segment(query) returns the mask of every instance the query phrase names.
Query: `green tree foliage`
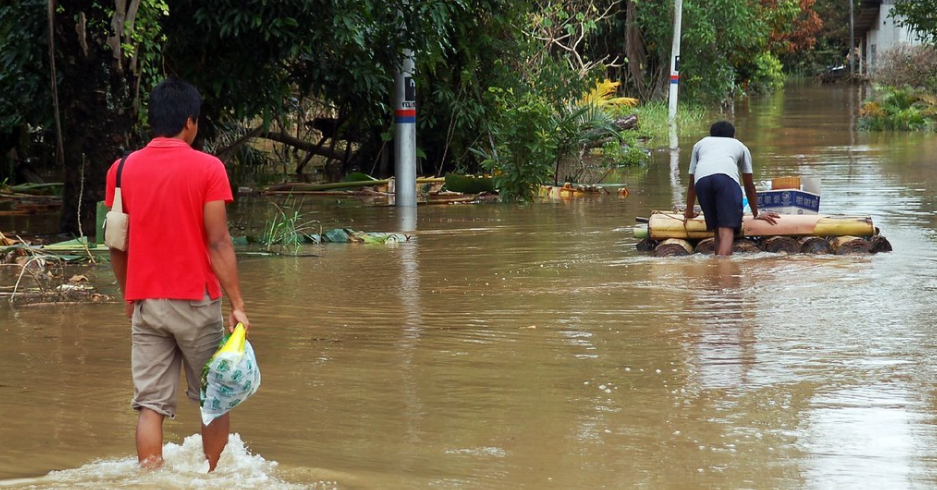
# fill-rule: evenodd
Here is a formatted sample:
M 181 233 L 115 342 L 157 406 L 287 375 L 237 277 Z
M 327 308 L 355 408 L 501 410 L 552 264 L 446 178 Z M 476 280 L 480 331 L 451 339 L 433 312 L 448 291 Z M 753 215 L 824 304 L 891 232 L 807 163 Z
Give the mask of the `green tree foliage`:
M 643 0 L 291 0 L 247 2 L 232 0 L 142 0 L 138 1 L 74 0 L 55 2 L 54 28 L 50 37 L 46 24 L 47 1 L 9 0 L 0 7 L 0 133 L 7 136 L 26 127 L 49 131 L 53 113 L 47 39 L 53 39 L 66 152 L 63 173 L 66 184 L 63 230 L 76 231 L 78 197 L 86 203 L 81 219 L 89 230 L 91 202 L 100 199 L 105 170 L 124 148 L 135 148 L 145 142 L 145 105 L 149 89 L 166 75 L 178 75 L 193 82 L 205 95 L 203 137 L 214 138 L 216 127 L 256 126 L 238 131 L 240 142 L 274 125 L 285 130 L 303 120 L 294 116 L 314 102 L 335 119 L 336 137 L 354 143 L 351 164 L 369 170 L 380 161 L 386 170 L 392 111 L 390 106 L 393 74 L 406 49 L 416 53 L 421 154 L 427 157 L 423 173 L 438 173 L 457 167 L 477 170 L 481 158 L 469 148 L 477 148 L 500 165 L 515 165 L 529 184 L 551 175 L 539 162 L 553 163 L 593 126 L 578 123 L 568 105 L 610 72 L 622 74 L 647 99 L 662 96 L 668 77 L 673 14 L 672 3 Z M 779 0 L 785 7 L 781 13 L 767 12 L 761 0 L 686 0 L 681 72 L 687 99 L 721 101 L 749 82 L 770 88 L 780 75 L 777 53 L 770 53 L 769 33 L 792 33 L 785 23 L 796 23 L 810 0 Z M 530 173 L 520 164 L 526 157 L 533 163 Z M 528 146 L 543 137 L 542 151 Z M 296 146 L 313 154 L 309 142 Z
M 51 99 L 49 95 L 50 75 L 46 69 L 48 53 L 47 36 L 37 37 L 36 33 L 44 32 L 47 20 L 45 0 L 12 0 L 0 7 L 0 162 L 4 162 L 12 149 L 17 148 L 18 159 L 25 158 L 24 151 L 28 151 L 30 128 L 50 128 L 52 124 Z M 0 181 L 13 178 L 12 160 L 0 166 Z
M 680 71 L 685 95 L 692 100 L 719 101 L 740 91 L 741 85 L 756 71 L 756 59 L 765 49 L 770 27 L 765 20 L 760 2 L 753 0 L 720 0 L 704 1 L 693 0 L 683 2 L 683 22 Z M 673 4 L 669 2 L 639 2 L 637 6 L 637 18 L 647 40 L 648 56 L 657 59 L 657 66 L 666 67 L 669 75 L 669 62 L 672 34 Z
M 846 55 L 849 51 L 849 5 L 841 0 L 816 0 L 812 8 L 820 20 L 820 25 L 814 36 L 816 41 L 812 49 L 797 51 L 781 56 L 787 68 L 809 74 L 817 74 L 828 67 L 842 64 Z M 859 0 L 848 0 L 854 2 L 855 11 L 859 12 Z
M 685 0 L 683 4 L 680 70 L 681 80 L 681 98 L 695 102 L 709 103 L 720 102 L 731 96 L 745 93 L 747 89 L 770 90 L 778 87 L 784 76 L 775 66 L 781 54 L 809 48 L 813 33 L 818 23 L 810 0 L 715 0 L 711 1 Z M 612 74 L 622 80 L 627 92 L 646 101 L 666 98 L 670 72 L 670 59 L 673 35 L 674 3 L 643 0 L 606 1 L 605 4 L 617 4 L 617 13 L 598 27 L 586 50 L 591 59 L 617 59 L 625 61 L 620 68 L 613 67 Z
M 481 95 L 488 86 L 516 84 L 500 60 L 514 55 L 526 4 L 504 0 L 429 0 L 409 2 L 390 2 L 363 0 L 297 0 L 278 2 L 205 2 L 185 0 L 172 4 L 174 9 L 165 26 L 171 40 L 166 51 L 167 64 L 176 72 L 205 89 L 209 115 L 242 119 L 261 114 L 266 124 L 287 110 L 284 103 L 295 98 L 311 97 L 327 102 L 346 136 L 362 143 L 357 162 L 362 165 L 373 162 L 391 128 L 393 73 L 401 61 L 404 48 L 416 52 L 421 127 L 428 156 L 433 162 L 464 153 L 479 130 L 487 108 Z
M 437 0 L 388 2 L 365 0 L 295 0 L 276 2 L 202 2 L 181 0 L 172 3 L 171 11 L 163 0 L 112 3 L 101 0 L 75 0 L 59 4 L 55 17 L 56 58 L 61 76 L 60 97 L 67 102 L 61 109 L 64 116 L 66 209 L 63 213 L 63 230 L 76 231 L 78 192 L 84 187 L 82 198 L 86 204 L 100 199 L 104 172 L 121 150 L 142 145 L 142 118 L 148 89 L 166 74 L 180 75 L 196 84 L 206 97 L 204 134 L 211 138 L 213 126 L 227 120 L 248 120 L 260 116 L 265 123 L 282 118 L 290 109 L 289 102 L 308 95 L 330 103 L 345 127 L 365 130 L 365 148 L 390 128 L 390 92 L 392 76 L 405 47 L 417 51 L 422 101 L 427 87 L 445 101 L 445 87 L 457 87 L 448 94 L 464 101 L 464 110 L 438 111 L 451 121 L 422 120 L 430 130 L 448 123 L 449 133 L 470 142 L 485 112 L 484 89 L 504 81 L 497 78 L 512 70 L 498 70 L 499 58 L 512 52 L 527 4 L 502 0 Z M 35 43 L 16 52 L 26 53 L 15 74 L 1 80 L 0 93 L 10 94 L 12 101 L 37 100 L 48 115 L 50 97 L 31 98 L 35 94 L 13 84 L 41 52 Z M 39 18 L 22 39 L 42 39 L 44 3 L 23 1 L 4 8 L 4 19 Z M 16 108 L 7 114 L 17 122 L 30 115 Z M 12 28 L 4 29 L 4 42 L 13 43 Z M 85 228 L 90 230 L 90 210 L 83 213 Z M 48 73 L 48 60 L 43 60 L 37 73 Z
M 534 198 L 539 187 L 549 182 L 557 155 L 557 139 L 553 136 L 557 128 L 553 108 L 547 100 L 531 92 L 518 94 L 511 90 L 492 88 L 491 94 L 497 110 L 490 130 L 491 146 L 490 151 L 477 150 L 483 158 L 482 166 L 493 175 L 494 184 L 505 201 L 529 201 Z
M 142 0 L 138 2 L 107 2 L 100 0 L 71 0 L 59 3 L 55 11 L 53 35 L 57 72 L 61 78 L 57 92 L 63 124 L 61 137 L 64 142 L 64 187 L 61 227 L 65 232 L 93 234 L 95 202 L 103 199 L 106 170 L 124 149 L 139 147 L 141 140 L 138 125 L 142 109 L 141 96 L 153 82 L 145 75 L 158 73 L 157 62 L 163 39 L 153 31 L 158 30 L 156 17 L 166 14 L 165 0 Z
M 931 44 L 937 44 L 937 0 L 898 0 L 895 4 L 893 13 L 896 17 L 903 18 L 902 24 L 909 26 L 912 30 L 920 35 Z

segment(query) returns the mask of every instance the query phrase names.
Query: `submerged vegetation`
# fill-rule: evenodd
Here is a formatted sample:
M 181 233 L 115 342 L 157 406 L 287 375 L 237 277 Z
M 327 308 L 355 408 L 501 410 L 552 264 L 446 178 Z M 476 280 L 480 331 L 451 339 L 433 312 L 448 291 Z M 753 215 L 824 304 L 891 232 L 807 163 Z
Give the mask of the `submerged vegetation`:
M 863 129 L 875 131 L 892 130 L 915 131 L 937 131 L 937 49 L 933 46 L 914 46 L 900 45 L 893 49 L 882 53 L 881 59 L 872 75 L 873 87 L 873 96 L 863 103 L 859 126 Z
M 864 102 L 861 111 L 860 128 L 873 131 L 894 130 L 914 131 L 931 130 L 937 130 L 937 96 L 920 89 L 908 87 L 898 88 L 885 86 L 875 88 L 876 95 L 874 100 Z

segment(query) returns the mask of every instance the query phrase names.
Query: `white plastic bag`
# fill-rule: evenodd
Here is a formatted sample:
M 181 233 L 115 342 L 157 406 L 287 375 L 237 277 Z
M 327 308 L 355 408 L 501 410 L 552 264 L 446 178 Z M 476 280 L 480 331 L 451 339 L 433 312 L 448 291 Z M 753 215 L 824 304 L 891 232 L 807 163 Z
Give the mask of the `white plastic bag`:
M 200 409 L 203 424 L 208 425 L 216 418 L 226 413 L 244 401 L 256 392 L 261 382 L 261 377 L 252 346 L 246 339 L 246 331 L 242 325 L 238 324 L 233 333 L 223 339 L 221 347 L 206 363 L 203 368 L 200 395 Z

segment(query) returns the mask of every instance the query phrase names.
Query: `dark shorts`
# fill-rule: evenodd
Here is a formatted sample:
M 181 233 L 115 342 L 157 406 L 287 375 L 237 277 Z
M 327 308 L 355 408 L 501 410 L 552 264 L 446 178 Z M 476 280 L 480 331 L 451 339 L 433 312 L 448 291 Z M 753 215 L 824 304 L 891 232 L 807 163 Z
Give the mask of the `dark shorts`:
M 726 174 L 714 174 L 702 178 L 695 183 L 695 189 L 704 217 L 708 230 L 712 231 L 718 228 L 733 228 L 737 234 L 741 230 L 742 216 L 742 193 L 739 184 Z

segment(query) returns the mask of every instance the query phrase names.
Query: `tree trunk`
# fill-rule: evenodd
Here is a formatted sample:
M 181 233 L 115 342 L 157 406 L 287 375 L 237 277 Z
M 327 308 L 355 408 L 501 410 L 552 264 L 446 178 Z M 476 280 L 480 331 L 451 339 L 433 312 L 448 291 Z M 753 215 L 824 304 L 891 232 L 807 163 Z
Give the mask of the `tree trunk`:
M 871 246 L 871 252 L 873 253 L 892 252 L 892 247 L 890 243 L 884 236 L 880 235 L 875 235 L 870 238 Z
M 628 62 L 627 67 L 628 77 L 632 80 L 632 84 L 641 98 L 648 99 L 650 95 L 647 90 L 647 84 L 645 78 L 646 47 L 640 29 L 638 22 L 635 0 L 626 0 L 625 8 L 626 14 L 625 41 L 625 51 Z
M 658 257 L 685 256 L 693 253 L 693 248 L 687 240 L 677 239 L 668 239 L 661 242 L 656 248 L 653 254 Z
M 715 250 L 715 242 L 714 238 L 706 238 L 698 242 L 694 249 L 695 253 L 704 254 L 714 254 Z
M 799 238 L 799 242 L 801 245 L 800 253 L 811 254 L 828 254 L 832 252 L 832 249 L 830 243 L 822 237 L 812 236 L 808 236 Z
M 801 243 L 793 237 L 775 236 L 766 239 L 762 245 L 762 249 L 766 252 L 772 253 L 795 254 L 800 252 L 801 248 Z
M 871 253 L 871 249 L 872 247 L 870 242 L 854 236 L 840 236 L 838 237 L 831 238 L 830 243 L 835 254 L 838 255 L 863 255 Z
M 756 253 L 762 250 L 751 240 L 742 238 L 734 240 L 732 248 L 732 253 Z
M 124 70 L 118 69 L 119 61 L 107 46 L 106 33 L 98 32 L 93 27 L 112 23 L 101 10 L 94 7 L 94 1 L 63 1 L 55 18 L 55 39 L 59 54 L 58 69 L 62 82 L 58 88 L 64 117 L 63 136 L 65 151 L 63 174 L 63 205 L 60 217 L 60 230 L 65 233 L 94 235 L 96 202 L 104 199 L 106 173 L 110 166 L 128 145 L 133 123 L 129 86 Z
M 643 252 L 650 252 L 654 250 L 657 246 L 657 242 L 649 239 L 650 238 L 644 238 L 639 241 L 636 245 L 637 250 Z

